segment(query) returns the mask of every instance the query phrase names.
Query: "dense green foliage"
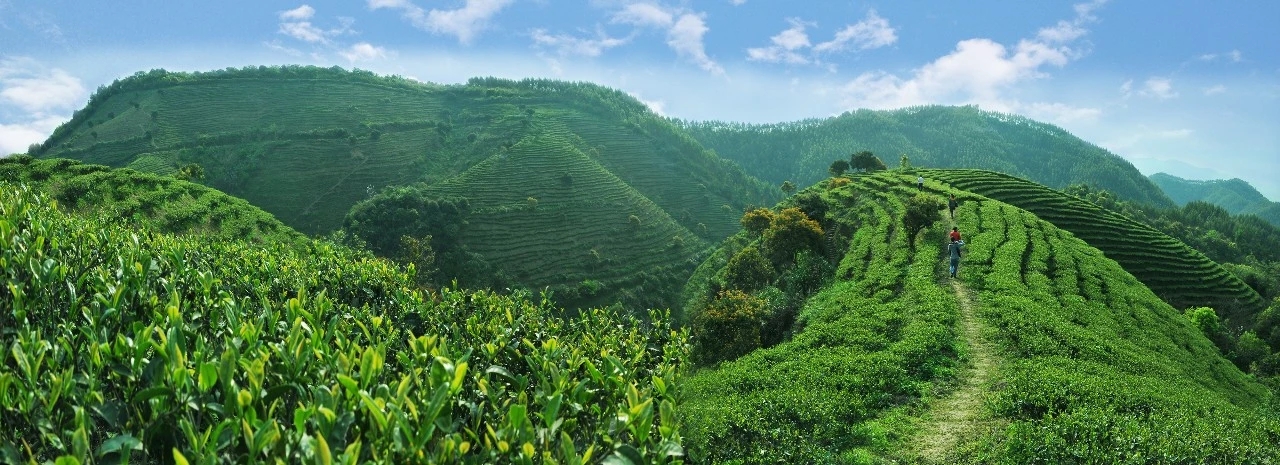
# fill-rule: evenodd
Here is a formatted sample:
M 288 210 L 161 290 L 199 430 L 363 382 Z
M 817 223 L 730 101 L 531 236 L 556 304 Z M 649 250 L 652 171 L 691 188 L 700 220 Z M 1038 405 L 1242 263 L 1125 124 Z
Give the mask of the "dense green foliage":
M 1148 177 L 1159 187 L 1179 206 L 1184 206 L 1192 202 L 1201 201 L 1220 207 L 1234 215 L 1256 215 L 1276 226 L 1280 226 L 1280 202 L 1272 202 L 1246 182 L 1240 179 L 1201 181 L 1188 180 L 1164 173 L 1157 173 Z
M 1099 250 L 1025 210 L 936 182 L 941 171 L 926 171 L 926 193 L 941 199 L 954 192 L 961 201 L 956 220 L 969 245 L 959 275 L 978 297 L 977 313 L 999 348 L 1000 362 L 984 403 L 986 427 L 965 431 L 964 444 L 947 459 L 955 463 L 1267 463 L 1280 453 L 1280 429 L 1273 394 L 1226 360 L 1191 319 L 1180 314 Z M 886 173 L 832 179 L 795 195 L 796 203 L 831 228 L 838 224 L 852 228 L 829 239 L 839 264 L 803 302 L 797 319 L 780 342 L 718 365 L 695 370 L 688 378 L 682 414 L 691 457 L 715 463 L 869 463 L 920 460 L 912 455 L 909 439 L 927 419 L 919 415 L 937 393 L 945 393 L 967 349 L 956 335 L 957 300 L 938 282 L 944 279 L 945 226 L 935 224 L 913 238 L 906 233 L 906 202 L 918 194 L 913 175 Z M 761 241 L 746 231 L 726 242 L 695 274 L 686 291 L 688 313 L 696 318 L 715 304 L 708 292 L 735 288 L 768 305 L 774 295 L 769 286 L 734 287 L 731 271 L 738 256 Z M 693 346 L 703 344 L 695 327 Z M 761 327 L 761 340 L 775 330 Z
M 951 374 L 956 362 L 955 302 L 935 280 L 936 249 L 924 248 L 913 254 L 904 221 L 904 196 L 883 191 L 865 175 L 853 179 L 837 178 L 804 191 L 785 202 L 818 222 L 827 233 L 821 247 L 796 252 L 795 263 L 768 277 L 768 286 L 750 286 L 734 277 L 737 257 L 767 246 L 765 238 L 746 231 L 730 240 L 701 266 L 687 289 L 688 311 L 695 321 L 718 309 L 720 299 L 708 299 L 709 292 L 745 292 L 765 304 L 765 315 L 791 314 L 791 318 L 757 325 L 763 348 L 737 359 L 693 372 L 686 385 L 687 403 L 681 409 L 691 457 L 711 463 L 861 463 L 875 457 L 890 458 L 902 455 L 903 437 L 912 427 L 906 419 Z M 701 345 L 720 345 L 694 326 L 695 355 Z
M 8 183 L 0 185 L 0 371 L 0 461 L 76 463 L 127 461 L 195 463 L 278 461 L 285 463 L 597 463 L 607 457 L 631 463 L 680 461 L 682 450 L 674 415 L 686 337 L 653 314 L 645 324 L 593 309 L 566 321 L 543 299 L 445 290 L 428 296 L 413 289 L 409 275 L 385 262 L 324 242 L 307 242 L 304 250 L 274 242 L 260 245 L 201 237 L 166 235 L 122 224 L 107 212 L 86 216 L 63 214 L 46 195 Z
M 1150 205 L 1171 206 L 1172 202 L 1151 182 L 1127 161 L 1095 145 L 1086 142 L 1057 127 L 1015 115 L 984 111 L 972 106 L 958 107 L 925 106 L 886 111 L 859 110 L 834 117 L 785 123 L 757 125 L 722 122 L 684 122 L 680 125 L 702 144 L 740 165 L 750 174 L 775 184 L 787 179 L 806 187 L 824 176 L 832 159 L 867 150 L 893 162 L 902 154 L 909 155 L 910 163 L 918 167 L 982 168 L 1013 174 L 1056 188 L 1082 183 L 1102 187 L 1126 198 Z
M 665 301 L 664 293 L 679 286 L 708 241 L 717 241 L 736 232 L 738 216 L 750 205 L 770 205 L 782 197 L 779 189 L 750 177 L 623 92 L 585 83 L 477 78 L 463 85 L 437 85 L 343 69 L 287 66 L 233 69 L 204 73 L 172 73 L 159 70 L 137 74 L 100 89 L 80 111 L 34 151 L 38 157 L 67 157 L 118 167 L 128 166 L 170 175 L 194 163 L 202 167 L 204 183 L 257 205 L 304 234 L 323 234 L 339 229 L 351 207 L 388 187 L 421 183 L 471 200 L 474 211 L 460 241 L 508 276 L 510 285 L 532 288 L 553 285 L 563 294 L 590 279 L 601 282 L 609 293 L 626 293 L 640 304 Z M 613 220 L 635 214 L 641 220 L 640 239 L 631 241 L 635 253 L 653 260 L 629 261 L 613 245 L 629 239 Z M 508 245 L 504 238 L 524 230 L 549 233 Z M 531 212 L 513 211 L 506 193 L 518 193 L 518 202 Z M 553 244 L 546 222 L 558 221 Z M 593 206 L 592 192 L 607 196 L 602 204 Z M 605 302 L 612 294 L 587 298 L 586 302 Z M 596 245 L 600 259 L 589 255 Z
M 148 226 L 165 233 L 197 235 L 210 238 L 262 242 L 298 243 L 306 239 L 302 235 L 282 224 L 269 214 L 245 201 L 205 186 L 158 175 L 85 164 L 69 159 L 37 160 L 21 155 L 0 159 L 0 181 L 26 185 L 46 193 L 71 210 L 88 214 L 101 214 L 126 220 L 135 225 Z
M 1008 422 L 1006 427 L 972 444 L 962 461 L 1003 463 L 1268 463 L 1280 454 L 1280 426 L 1274 408 L 1266 406 L 1275 396 L 1223 359 L 1190 319 L 1181 316 L 1112 261 L 1071 234 L 1037 218 L 1030 213 L 996 201 L 967 201 L 956 215 L 969 243 L 966 282 L 982 292 L 980 311 L 1008 359 L 994 385 L 1000 387 L 986 403 L 994 416 Z
M 958 189 L 963 189 L 1005 202 L 1029 211 L 1059 228 L 1069 231 L 1117 262 L 1165 301 L 1177 308 L 1200 306 L 1212 307 L 1234 324 L 1247 325 L 1267 304 L 1260 295 L 1234 275 L 1195 249 L 1147 225 L 1100 207 L 1093 203 L 1013 176 L 982 170 L 923 170 L 924 176 L 946 182 Z

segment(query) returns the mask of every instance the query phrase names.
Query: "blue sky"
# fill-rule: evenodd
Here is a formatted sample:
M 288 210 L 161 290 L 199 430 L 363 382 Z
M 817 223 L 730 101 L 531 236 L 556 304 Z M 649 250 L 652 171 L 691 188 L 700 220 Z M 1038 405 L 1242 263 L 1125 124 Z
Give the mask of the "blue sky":
M 307 1 L 279 0 L 165 1 L 0 0 L 0 153 L 19 152 L 45 137 L 100 86 L 135 72 L 155 68 L 188 71 L 266 64 L 309 64 L 359 68 L 439 83 L 458 83 L 472 76 L 541 77 L 593 82 L 627 91 L 663 115 L 687 119 L 774 122 L 829 116 L 855 108 L 885 109 L 917 104 L 970 104 L 1054 123 L 1131 161 L 1146 174 L 1161 171 L 1192 179 L 1243 178 L 1274 200 L 1280 200 L 1280 34 L 1273 23 L 1280 17 L 1280 2 L 1251 0 L 1224 2 L 1192 1 L 837 1 L 719 0 L 712 1 L 386 0 Z

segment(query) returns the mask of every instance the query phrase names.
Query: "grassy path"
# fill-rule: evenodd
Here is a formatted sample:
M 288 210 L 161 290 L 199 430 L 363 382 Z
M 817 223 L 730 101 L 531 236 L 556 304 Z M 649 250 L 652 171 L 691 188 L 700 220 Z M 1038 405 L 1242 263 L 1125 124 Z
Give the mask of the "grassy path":
M 951 463 L 950 459 L 962 439 L 972 438 L 985 422 L 980 418 L 984 391 L 995 371 L 996 356 L 993 346 L 982 336 L 981 325 L 975 312 L 973 299 L 968 290 L 960 280 L 951 280 L 960 307 L 959 320 L 961 335 L 969 351 L 970 366 L 964 368 L 959 377 L 960 385 L 948 396 L 937 401 L 925 417 L 928 421 L 914 441 L 921 460 L 926 463 Z

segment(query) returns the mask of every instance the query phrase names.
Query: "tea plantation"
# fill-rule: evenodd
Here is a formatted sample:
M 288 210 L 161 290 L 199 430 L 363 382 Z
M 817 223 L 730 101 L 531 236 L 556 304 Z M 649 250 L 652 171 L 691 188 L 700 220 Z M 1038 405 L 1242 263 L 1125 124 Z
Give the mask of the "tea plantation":
M 1249 326 L 1253 318 L 1265 308 L 1266 304 L 1258 293 L 1224 268 L 1190 247 L 1146 225 L 1104 209 L 1086 201 L 1020 178 L 985 170 L 921 170 L 926 177 L 943 181 L 958 189 L 966 190 L 1008 203 L 1026 210 L 1083 240 L 1112 259 L 1168 303 L 1179 309 L 1200 306 L 1213 307 L 1233 324 Z
M 772 263 L 756 275 L 744 272 L 751 248 L 767 256 L 771 245 L 767 236 L 745 232 L 731 240 L 696 272 L 686 291 L 696 361 L 700 364 L 685 380 L 685 444 L 694 460 L 721 463 L 912 463 L 937 459 L 921 455 L 933 426 L 929 408 L 961 383 L 978 383 L 986 393 L 954 450 L 947 451 L 939 463 L 1273 463 L 1280 454 L 1280 424 L 1274 394 L 1226 360 L 1196 326 L 1099 250 L 1029 212 L 997 200 L 928 181 L 922 194 L 914 185 L 914 175 L 883 173 L 831 179 L 796 195 L 779 207 L 794 205 L 823 226 L 826 239 L 810 247 L 829 264 L 790 325 L 776 327 L 777 288 L 792 286 L 796 264 Z M 913 214 L 924 208 L 939 209 L 947 192 L 963 198 L 956 220 L 968 243 L 958 278 L 972 295 L 982 335 L 995 344 L 994 372 L 986 379 L 959 379 L 977 341 L 961 336 L 957 327 L 958 304 L 944 266 L 946 214 L 916 235 L 910 234 Z M 737 344 L 748 347 L 728 355 L 722 351 Z M 719 345 L 700 342 L 714 336 Z
M 275 242 L 256 244 L 205 237 L 165 235 L 107 214 L 66 214 L 47 195 L 19 185 L 0 182 L 0 347 L 0 462 L 353 463 L 679 463 L 683 455 L 676 412 L 686 336 L 658 313 L 641 323 L 598 310 L 583 311 L 568 321 L 542 297 L 445 290 L 428 295 L 412 289 L 411 276 L 385 262 L 321 241 L 308 241 L 302 248 Z

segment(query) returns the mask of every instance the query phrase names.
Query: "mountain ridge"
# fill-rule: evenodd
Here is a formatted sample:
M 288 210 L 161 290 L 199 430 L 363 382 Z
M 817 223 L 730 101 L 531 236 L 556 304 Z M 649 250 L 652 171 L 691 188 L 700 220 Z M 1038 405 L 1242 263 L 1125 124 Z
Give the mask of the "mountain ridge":
M 1251 214 L 1259 216 L 1273 225 L 1280 226 L 1280 202 L 1272 201 L 1258 191 L 1249 183 L 1238 178 L 1223 180 L 1191 180 L 1165 173 L 1155 173 L 1148 177 L 1165 192 L 1179 206 L 1184 206 L 1190 202 L 1201 201 L 1222 207 L 1234 215 L 1242 215 Z

